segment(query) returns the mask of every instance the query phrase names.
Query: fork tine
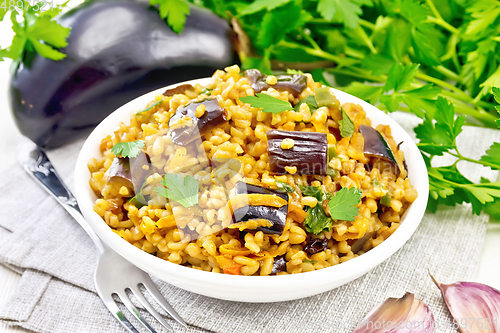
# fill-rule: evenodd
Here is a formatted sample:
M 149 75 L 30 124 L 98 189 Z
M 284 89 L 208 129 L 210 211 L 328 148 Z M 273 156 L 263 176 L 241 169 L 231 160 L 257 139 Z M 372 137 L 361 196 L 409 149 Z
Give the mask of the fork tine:
M 146 276 L 142 282 L 143 285 L 149 292 L 158 304 L 176 321 L 184 327 L 187 328 L 187 324 L 184 321 L 170 305 L 164 298 L 162 294 L 158 290 L 157 288 L 149 277 L 150 276 Z
M 134 295 L 139 301 L 147 310 L 153 316 L 166 328 L 172 332 L 174 332 L 173 328 L 168 324 L 165 320 L 151 305 L 145 298 L 142 293 L 137 286 L 132 288 L 129 288 Z
M 128 332 L 133 333 L 139 333 L 135 328 L 128 320 L 124 315 L 117 305 L 113 299 L 111 295 L 103 294 L 99 292 L 98 292 L 100 297 L 102 300 L 104 304 L 111 313 L 116 320 L 122 324 L 122 325 Z
M 117 293 L 120 299 L 132 315 L 143 324 L 143 326 L 147 329 L 152 333 L 156 333 L 156 332 L 147 322 L 140 314 L 139 312 L 129 299 L 125 292 L 121 293 Z

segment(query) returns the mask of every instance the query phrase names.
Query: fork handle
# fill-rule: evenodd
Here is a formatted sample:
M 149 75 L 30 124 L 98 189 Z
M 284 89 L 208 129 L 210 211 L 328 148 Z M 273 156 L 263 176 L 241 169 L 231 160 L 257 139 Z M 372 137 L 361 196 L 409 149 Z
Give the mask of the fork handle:
M 25 143 L 21 143 L 18 147 L 17 157 L 18 161 L 24 170 L 63 206 L 66 211 L 76 220 L 89 236 L 100 253 L 103 253 L 105 249 L 103 244 L 83 216 L 79 207 L 76 199 L 70 191 L 65 185 L 54 168 L 52 164 L 42 149 L 31 141 Z

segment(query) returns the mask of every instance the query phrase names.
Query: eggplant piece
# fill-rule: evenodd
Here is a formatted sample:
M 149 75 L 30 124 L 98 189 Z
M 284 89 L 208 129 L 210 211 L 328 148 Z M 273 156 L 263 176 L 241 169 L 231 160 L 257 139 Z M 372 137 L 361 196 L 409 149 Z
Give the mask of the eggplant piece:
M 311 254 L 315 254 L 325 250 L 327 248 L 328 244 L 328 239 L 311 239 L 306 245 L 304 248 L 304 252 Z
M 274 258 L 273 265 L 273 267 L 270 275 L 275 275 L 280 272 L 286 272 L 286 262 L 285 257 L 283 254 L 282 256 L 278 256 Z
M 364 154 L 370 157 L 374 157 L 379 158 L 389 163 L 394 172 L 395 176 L 399 176 L 400 172 L 399 166 L 394 154 L 382 134 L 375 129 L 369 126 L 365 125 L 360 125 L 359 130 L 364 138 Z
M 136 157 L 115 157 L 108 171 L 108 177 L 107 184 L 113 184 L 118 188 L 124 186 L 132 190 L 136 194 L 138 193 L 142 185 L 149 174 L 151 169 L 149 156 L 146 153 L 142 152 Z M 147 169 L 143 168 L 144 164 L 150 167 Z
M 271 222 L 273 226 L 267 227 L 260 227 L 255 230 L 260 230 L 267 234 L 275 234 L 282 235 L 285 226 L 288 209 L 288 205 L 285 205 L 279 208 L 268 206 L 247 206 L 240 208 L 233 212 L 233 219 L 235 223 L 258 219 L 265 219 Z M 276 190 L 268 189 L 259 186 L 243 183 L 245 182 L 236 182 L 235 187 L 236 195 L 241 194 L 256 194 L 275 195 L 280 197 L 283 199 L 288 201 L 288 195 Z
M 243 76 L 247 78 L 251 86 L 256 93 L 266 90 L 271 87 L 279 91 L 284 90 L 288 91 L 296 97 L 298 97 L 303 90 L 307 87 L 307 78 L 305 75 L 295 74 L 289 74 L 275 75 L 277 79 L 277 83 L 273 85 L 268 84 L 266 80 L 267 76 L 256 69 L 250 69 L 243 72 Z
M 195 89 L 192 85 L 188 84 L 183 84 L 171 89 L 167 89 L 163 94 L 165 96 L 173 96 L 176 94 L 183 94 L 187 91 L 194 91 Z
M 189 117 L 193 123 L 189 126 L 182 127 L 171 130 L 171 134 L 172 140 L 175 144 L 183 146 L 189 143 L 207 133 L 211 130 L 227 122 L 227 111 L 220 106 L 217 99 L 206 99 L 200 102 L 192 102 L 181 108 L 179 108 L 169 121 L 169 127 L 173 126 L 184 117 Z M 195 117 L 196 108 L 201 105 L 205 105 L 205 113 L 199 118 Z
M 328 145 L 327 140 L 327 134 L 322 133 L 294 131 L 271 130 L 266 133 L 268 141 L 267 148 L 269 157 L 270 171 L 274 173 L 281 174 L 287 173 L 285 166 L 297 167 L 297 174 L 302 175 L 325 175 L 327 171 Z M 294 145 L 289 149 L 282 149 L 281 144 L 284 139 L 294 139 Z
M 183 31 L 178 35 L 172 31 L 158 13 L 147 1 L 139 2 L 120 0 L 86 2 L 57 19 L 64 26 L 72 28 L 67 47 L 62 50 L 68 56 L 63 60 L 55 61 L 30 53 L 15 71 L 10 84 L 10 99 L 15 121 L 21 132 L 39 145 L 48 148 L 58 147 L 86 134 L 110 113 L 125 103 L 149 91 L 178 82 L 212 75 L 215 70 L 233 64 L 233 51 L 231 41 L 232 31 L 227 22 L 207 10 L 192 6 Z

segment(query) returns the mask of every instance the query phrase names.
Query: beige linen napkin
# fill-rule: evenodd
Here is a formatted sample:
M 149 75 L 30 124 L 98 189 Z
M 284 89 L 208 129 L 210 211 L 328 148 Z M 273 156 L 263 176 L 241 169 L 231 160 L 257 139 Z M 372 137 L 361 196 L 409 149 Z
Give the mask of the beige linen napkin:
M 368 274 L 337 289 L 315 296 L 299 300 L 264 304 L 254 304 L 224 301 L 198 295 L 172 286 L 153 278 L 165 297 L 188 324 L 189 328 L 185 330 L 166 317 L 178 332 L 350 332 L 366 313 L 388 297 L 401 297 L 406 291 L 411 292 L 431 307 L 438 325 L 437 332 L 456 332 L 450 326 L 450 318 L 439 293 L 426 272 L 429 268 L 440 281 L 473 280 L 482 248 L 488 215 L 473 216 L 467 204 L 454 207 L 441 207 L 437 214 L 426 213 L 420 227 L 403 248 Z M 94 292 L 93 273 L 96 261 L 96 253 L 90 240 L 85 233 L 57 203 L 16 165 L 0 177 L 1 204 L 0 231 L 0 263 L 22 274 L 20 283 L 5 304 L 0 304 L 0 320 L 9 324 L 40 332 L 125 332 L 112 317 Z M 478 159 L 493 140 L 500 140 L 500 131 L 467 127 L 459 138 L 462 154 Z M 49 157 L 67 184 L 72 187 L 72 172 L 81 142 L 49 153 Z M 414 116 L 394 113 L 393 117 L 409 131 L 418 121 Z M 461 162 L 458 167 L 472 179 L 478 180 L 477 166 Z M 481 174 L 493 180 L 498 174 L 488 169 Z M 160 325 L 146 314 L 149 321 L 161 332 Z

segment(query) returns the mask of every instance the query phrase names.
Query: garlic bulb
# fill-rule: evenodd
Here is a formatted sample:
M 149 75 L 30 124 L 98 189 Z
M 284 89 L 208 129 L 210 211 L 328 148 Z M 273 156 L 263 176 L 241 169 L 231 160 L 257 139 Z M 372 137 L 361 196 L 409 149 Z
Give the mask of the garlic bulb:
M 433 315 L 428 306 L 420 300 L 416 298 L 414 294 L 410 293 L 406 293 L 403 297 L 398 299 L 394 298 L 389 298 L 368 314 L 354 330 L 352 333 L 432 333 L 435 329 L 435 323 Z

